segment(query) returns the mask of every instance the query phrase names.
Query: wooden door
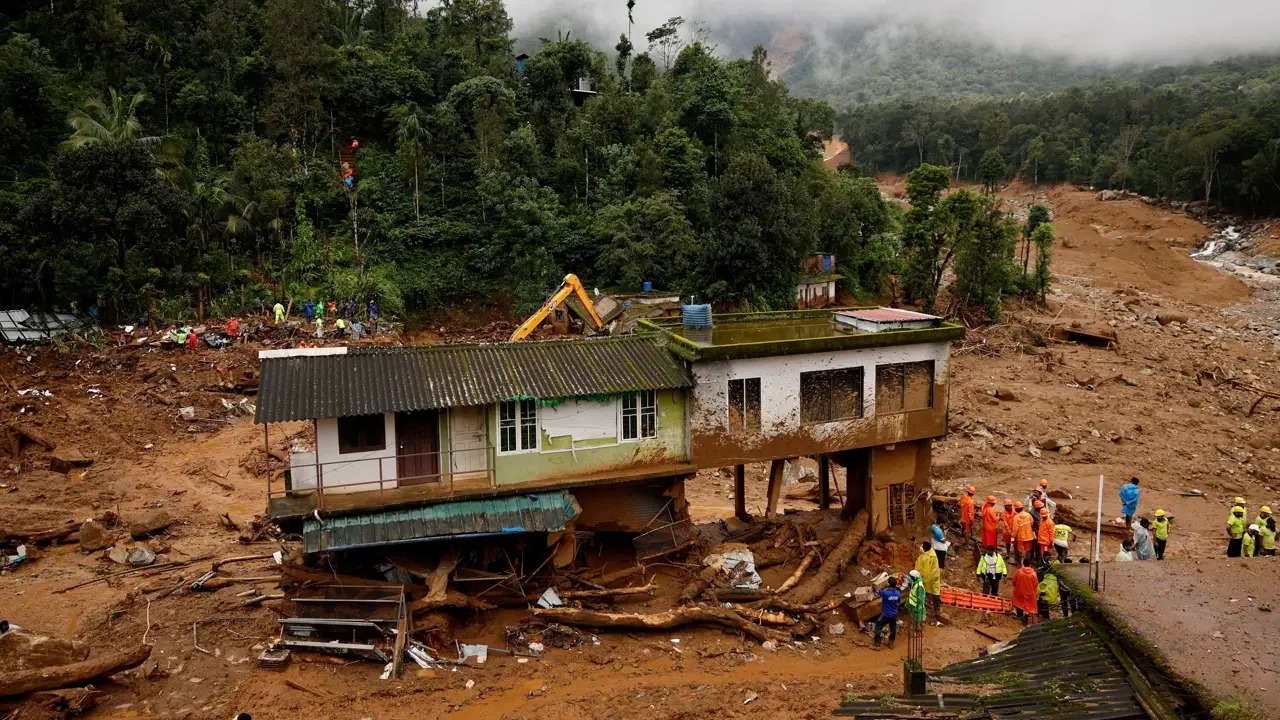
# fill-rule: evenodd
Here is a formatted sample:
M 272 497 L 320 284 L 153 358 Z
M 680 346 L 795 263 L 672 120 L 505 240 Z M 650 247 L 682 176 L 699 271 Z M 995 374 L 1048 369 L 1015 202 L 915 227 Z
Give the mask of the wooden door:
M 488 469 L 488 454 L 486 425 L 487 419 L 485 406 L 451 408 L 449 416 L 451 468 L 456 480 L 485 475 Z
M 419 411 L 406 413 L 396 413 L 397 464 L 397 477 L 399 485 L 411 485 L 440 481 L 439 437 L 438 416 L 436 411 Z

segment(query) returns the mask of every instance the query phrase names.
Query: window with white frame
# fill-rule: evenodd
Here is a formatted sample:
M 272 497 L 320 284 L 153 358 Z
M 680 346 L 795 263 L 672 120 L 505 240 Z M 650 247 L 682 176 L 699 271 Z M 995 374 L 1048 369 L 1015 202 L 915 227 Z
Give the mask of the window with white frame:
M 515 401 L 504 401 L 499 404 L 499 453 L 510 453 L 536 451 L 538 447 L 538 425 L 537 404 L 532 400 L 527 399 Z
M 655 438 L 657 434 L 657 405 L 656 392 L 652 390 L 645 390 L 623 396 L 621 402 L 621 439 L 625 441 L 632 441 L 643 439 Z

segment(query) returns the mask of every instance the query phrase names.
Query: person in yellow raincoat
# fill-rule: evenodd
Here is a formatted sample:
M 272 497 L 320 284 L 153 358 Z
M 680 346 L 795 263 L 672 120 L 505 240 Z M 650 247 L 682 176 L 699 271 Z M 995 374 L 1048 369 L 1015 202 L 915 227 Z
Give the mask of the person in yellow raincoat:
M 922 551 L 916 562 L 915 569 L 920 573 L 924 589 L 928 599 L 929 605 L 933 608 L 935 621 L 941 623 L 941 575 L 938 560 L 930 542 L 926 541 L 921 544 Z

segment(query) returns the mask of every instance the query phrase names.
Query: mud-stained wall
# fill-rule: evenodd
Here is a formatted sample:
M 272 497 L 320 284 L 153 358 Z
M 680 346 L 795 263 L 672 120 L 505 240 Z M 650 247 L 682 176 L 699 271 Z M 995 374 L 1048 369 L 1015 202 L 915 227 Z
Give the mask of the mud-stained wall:
M 949 343 L 939 342 L 823 353 L 701 362 L 692 364 L 696 383 L 689 403 L 691 461 L 702 467 L 715 467 L 897 443 L 942 436 L 946 433 L 949 365 Z M 805 372 L 862 367 L 864 416 L 859 419 L 807 425 L 800 422 L 800 374 Z M 881 416 L 876 411 L 876 366 L 929 360 L 934 362 L 933 408 Z M 758 433 L 730 432 L 728 381 L 760 377 L 760 429 Z
M 550 436 L 543 427 L 541 410 L 539 414 L 539 447 L 536 451 L 495 455 L 495 482 L 499 485 L 511 485 L 553 479 L 571 480 L 576 477 L 604 473 L 614 470 L 627 470 L 646 465 L 659 465 L 688 462 L 686 438 L 686 398 L 683 390 L 664 390 L 656 392 L 657 408 L 657 437 L 635 441 L 623 441 L 618 435 L 616 418 L 612 430 L 613 436 L 576 443 L 568 436 Z M 488 407 L 489 437 L 498 438 L 498 412 L 496 405 Z M 616 407 L 618 401 L 614 400 L 609 403 Z
M 380 478 L 386 488 L 396 488 L 396 441 L 394 413 L 384 413 L 385 444 L 383 450 L 344 454 L 339 452 L 338 423 L 336 418 L 319 419 L 316 424 L 316 443 L 319 454 L 320 471 L 323 476 L 323 486 L 326 493 L 377 491 Z M 315 487 L 316 467 L 306 465 L 306 458 L 293 460 L 292 481 L 294 490 Z
M 930 440 L 919 440 L 874 448 L 872 452 L 870 480 L 867 484 L 867 506 L 870 510 L 873 531 L 878 532 L 889 529 L 893 523 L 890 511 L 890 489 L 892 485 L 908 483 L 914 485 L 914 492 L 911 497 L 912 514 L 901 527 L 912 532 L 920 525 L 928 509 L 926 503 L 916 501 L 922 490 L 928 489 L 930 479 L 932 444 Z

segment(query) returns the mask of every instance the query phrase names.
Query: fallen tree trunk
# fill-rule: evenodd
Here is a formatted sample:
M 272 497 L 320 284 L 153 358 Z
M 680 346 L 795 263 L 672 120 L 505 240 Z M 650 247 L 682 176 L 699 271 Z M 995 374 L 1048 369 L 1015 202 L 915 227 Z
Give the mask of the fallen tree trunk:
M 812 564 L 817 558 L 819 552 L 815 549 L 806 556 L 799 567 L 774 593 L 780 595 L 785 594 L 799 583 L 804 573 Z
M 78 532 L 81 527 L 80 523 L 72 521 L 58 527 L 43 529 L 22 529 L 0 528 L 0 542 L 8 544 L 41 544 L 56 541 L 60 541 Z
M 446 608 L 470 610 L 486 610 L 493 609 L 495 605 L 469 596 L 457 590 L 447 590 L 441 598 L 430 595 L 408 603 L 407 608 L 411 615 Z M 522 607 L 527 603 L 521 602 L 513 606 Z
M 721 608 L 686 607 L 654 614 L 628 614 L 608 613 L 589 610 L 558 608 L 533 610 L 534 615 L 542 619 L 572 626 L 595 628 L 618 628 L 648 630 L 667 630 L 693 624 L 709 624 L 739 631 L 760 642 L 770 641 L 779 642 L 790 641 L 792 634 L 758 626 L 734 611 Z
M 651 595 L 658 587 L 651 583 L 643 586 L 613 589 L 558 591 L 559 596 L 563 599 L 570 600 L 599 599 L 611 598 L 619 596 L 638 595 L 646 594 Z M 539 596 L 533 596 L 531 600 L 537 600 Z
M 817 601 L 837 582 L 844 568 L 856 555 L 869 530 L 869 513 L 863 509 L 855 517 L 844 535 L 830 554 L 826 557 L 820 570 L 799 586 L 791 594 L 789 600 L 798 604 L 807 604 Z
M 752 610 L 775 610 L 799 614 L 823 614 L 831 611 L 848 602 L 848 598 L 840 597 L 820 603 L 803 604 L 789 601 L 775 597 L 768 597 L 741 607 Z
M 108 676 L 139 665 L 148 659 L 151 653 L 151 646 L 143 645 L 129 651 L 106 655 L 76 663 L 59 666 L 12 672 L 0 676 L 0 697 L 16 696 L 73 686 L 80 686 L 96 678 Z

